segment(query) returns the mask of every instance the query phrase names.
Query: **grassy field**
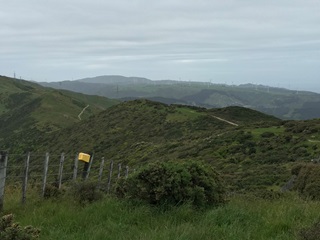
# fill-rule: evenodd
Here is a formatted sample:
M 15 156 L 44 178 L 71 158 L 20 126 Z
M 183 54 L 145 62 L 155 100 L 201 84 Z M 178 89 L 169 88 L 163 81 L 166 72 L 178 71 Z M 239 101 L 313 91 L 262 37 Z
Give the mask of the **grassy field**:
M 35 196 L 24 206 L 19 205 L 17 193 L 7 195 L 5 207 L 5 213 L 14 213 L 17 221 L 24 225 L 32 225 L 41 229 L 41 239 L 52 240 L 57 239 L 61 240 L 68 239 L 95 239 L 128 239 L 151 240 L 161 239 L 165 240 L 218 239 L 252 239 L 256 240 L 263 239 L 298 239 L 299 231 L 306 227 L 310 227 L 314 222 L 319 221 L 320 202 L 303 200 L 293 193 L 274 200 L 266 200 L 251 196 L 233 196 L 228 203 L 224 206 L 203 210 L 196 210 L 187 205 L 176 207 L 166 211 L 153 207 L 141 204 L 135 204 L 110 197 L 106 197 L 99 201 L 82 207 L 69 197 L 51 200 L 41 200 Z

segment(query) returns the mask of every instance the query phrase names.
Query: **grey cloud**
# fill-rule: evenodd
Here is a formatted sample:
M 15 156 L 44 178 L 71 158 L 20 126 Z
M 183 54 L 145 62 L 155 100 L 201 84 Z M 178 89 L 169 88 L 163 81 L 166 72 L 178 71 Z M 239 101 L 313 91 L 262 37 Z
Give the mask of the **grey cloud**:
M 168 0 L 158 1 L 136 0 L 117 1 L 101 0 L 46 0 L 12 0 L 2 2 L 0 12 L 0 74 L 12 75 L 13 71 L 20 72 L 22 76 L 36 80 L 58 80 L 104 74 L 137 75 L 154 79 L 169 78 L 176 79 L 180 78 L 204 81 L 209 80 L 239 83 L 264 81 L 271 84 L 283 84 L 301 88 L 302 84 L 297 83 L 305 81 L 304 87 L 315 90 L 318 86 L 320 74 L 317 70 L 320 66 L 320 25 L 319 3 L 315 0 L 284 0 L 280 1 L 230 0 L 223 1 L 213 0 Z

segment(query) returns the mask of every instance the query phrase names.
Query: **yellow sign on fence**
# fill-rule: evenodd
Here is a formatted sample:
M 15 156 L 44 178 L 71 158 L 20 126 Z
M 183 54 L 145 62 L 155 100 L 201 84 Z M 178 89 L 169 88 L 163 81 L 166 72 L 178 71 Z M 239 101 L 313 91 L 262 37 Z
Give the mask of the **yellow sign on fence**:
M 90 155 L 85 153 L 79 153 L 78 160 L 81 161 L 88 162 L 86 163 L 90 162 Z

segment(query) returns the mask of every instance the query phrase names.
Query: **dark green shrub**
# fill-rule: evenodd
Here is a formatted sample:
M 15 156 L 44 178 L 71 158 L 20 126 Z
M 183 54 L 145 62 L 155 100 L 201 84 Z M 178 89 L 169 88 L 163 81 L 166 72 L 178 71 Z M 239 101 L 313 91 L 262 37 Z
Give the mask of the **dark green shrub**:
M 303 196 L 306 197 L 316 200 L 320 200 L 320 164 L 305 164 L 307 165 L 301 167 L 297 177 L 295 181 L 294 188 L 296 190 Z
M 268 200 L 274 200 L 279 199 L 284 195 L 281 192 L 277 191 L 270 190 L 264 189 L 258 189 L 260 190 L 256 190 L 252 193 L 254 197 L 261 199 Z
M 320 200 L 320 182 L 315 182 L 317 183 L 308 183 L 305 188 L 304 190 L 304 194 L 306 194 L 309 198 L 317 200 Z
M 48 199 L 51 198 L 57 198 L 64 194 L 65 193 L 65 189 L 60 189 L 56 186 L 51 184 L 47 184 L 45 188 L 44 194 L 44 198 Z
M 278 163 L 289 162 L 290 160 L 290 159 L 286 151 L 281 149 L 282 150 L 276 150 L 272 149 L 263 153 L 258 154 L 255 156 L 256 160 L 262 163 L 267 164 L 273 164 Z
M 31 226 L 21 227 L 18 223 L 14 223 L 14 217 L 11 213 L 0 218 L 0 239 L 3 240 L 31 240 L 39 238 L 40 230 Z
M 194 161 L 188 162 L 158 162 L 150 164 L 140 171 L 132 175 L 128 179 L 124 179 L 118 183 L 116 190 L 117 196 L 137 200 L 141 200 L 154 205 L 177 205 L 185 203 L 191 203 L 192 205 L 200 207 L 220 204 L 225 202 L 225 189 L 218 174 L 209 165 L 205 165 Z
M 91 203 L 92 202 L 100 200 L 103 196 L 101 192 L 100 192 L 96 183 L 92 182 L 76 182 L 72 187 L 71 192 L 72 196 L 75 200 L 81 204 Z
M 291 174 L 294 175 L 298 176 L 300 171 L 303 167 L 305 165 L 301 164 L 296 164 L 298 165 L 293 166 L 291 170 Z
M 304 157 L 311 155 L 309 154 L 307 149 L 305 147 L 301 146 L 302 147 L 297 147 L 293 149 L 295 154 L 297 155 L 295 156 Z
M 270 138 L 276 135 L 272 132 L 265 132 L 261 134 L 261 137 L 266 138 Z
M 299 231 L 299 235 L 300 239 L 305 240 L 319 240 L 320 232 L 320 222 L 317 222 L 310 227 L 311 228 L 306 228 Z

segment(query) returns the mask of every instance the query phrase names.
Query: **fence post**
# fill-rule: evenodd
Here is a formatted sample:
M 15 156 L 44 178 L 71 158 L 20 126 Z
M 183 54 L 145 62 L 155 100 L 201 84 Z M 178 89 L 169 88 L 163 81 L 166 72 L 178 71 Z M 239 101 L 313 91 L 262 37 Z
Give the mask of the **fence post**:
M 42 197 L 46 196 L 45 195 L 45 193 L 47 178 L 48 171 L 49 157 L 49 153 L 47 152 L 45 156 L 44 165 L 43 183 L 42 188 Z
M 126 169 L 125 174 L 125 179 L 127 179 L 129 174 L 129 166 L 126 166 L 125 169 Z
M 1 152 L 0 155 L 0 212 L 3 210 L 4 200 L 5 180 L 6 182 L 6 173 L 8 158 L 8 154 Z
M 111 187 L 111 183 L 113 168 L 113 160 L 111 160 L 110 165 L 109 173 L 108 178 L 107 189 L 107 193 L 109 193 Z
M 23 181 L 22 186 L 22 204 L 25 204 L 26 200 L 26 195 L 28 179 L 29 169 L 30 155 L 30 151 L 27 155 L 27 157 L 25 161 L 25 165 Z
M 86 180 L 88 179 L 92 164 L 94 158 L 94 154 L 92 154 L 92 157 L 91 155 L 89 163 L 85 163 L 84 165 L 83 174 L 83 179 Z
M 88 179 L 90 172 L 92 164 L 94 157 L 94 153 L 93 153 L 90 159 L 89 165 L 86 177 L 86 181 Z
M 103 170 L 105 158 L 103 157 L 102 157 L 100 165 L 99 174 L 98 182 L 101 182 Z
M 79 162 L 78 157 L 79 154 L 77 153 L 74 161 L 73 176 L 73 180 L 75 181 L 77 177 L 78 167 L 78 160 Z
M 61 189 L 62 179 L 63 170 L 63 166 L 65 158 L 65 154 L 63 152 L 61 155 L 59 166 L 58 181 L 58 189 Z
M 118 166 L 118 173 L 117 178 L 119 179 L 121 176 L 121 163 L 119 163 Z

